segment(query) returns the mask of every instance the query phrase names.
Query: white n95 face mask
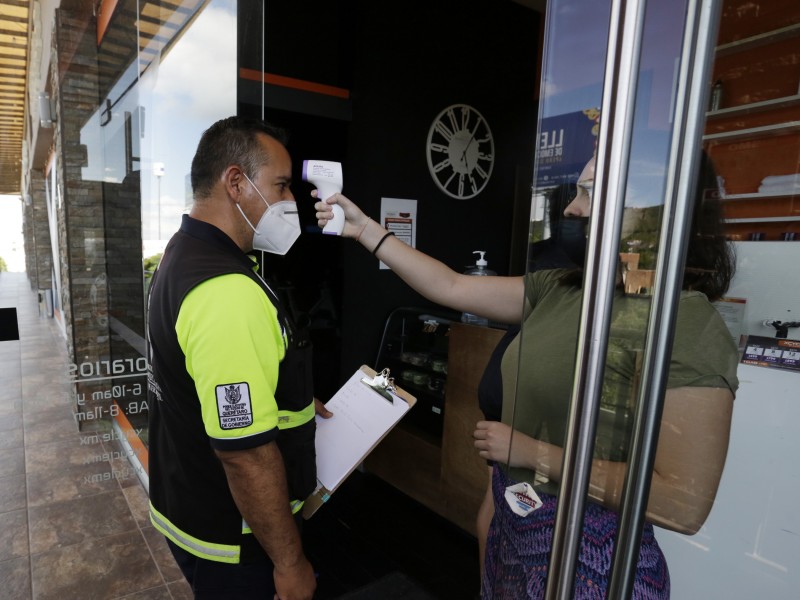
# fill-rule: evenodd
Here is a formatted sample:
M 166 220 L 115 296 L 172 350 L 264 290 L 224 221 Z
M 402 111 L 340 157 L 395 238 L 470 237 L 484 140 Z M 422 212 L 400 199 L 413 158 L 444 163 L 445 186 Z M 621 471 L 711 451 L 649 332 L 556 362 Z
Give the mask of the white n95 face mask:
M 300 235 L 301 231 L 296 202 L 292 201 L 281 201 L 270 205 L 248 176 L 243 173 L 248 182 L 267 205 L 267 209 L 255 227 L 251 223 L 237 202 L 237 207 L 245 220 L 254 232 L 253 243 L 253 248 L 279 255 L 285 255 Z

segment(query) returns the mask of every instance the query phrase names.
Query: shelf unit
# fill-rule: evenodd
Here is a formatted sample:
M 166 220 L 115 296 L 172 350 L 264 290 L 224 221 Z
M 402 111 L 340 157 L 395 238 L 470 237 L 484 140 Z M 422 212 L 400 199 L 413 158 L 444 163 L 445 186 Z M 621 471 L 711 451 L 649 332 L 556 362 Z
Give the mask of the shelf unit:
M 730 223 L 768 223 L 775 222 L 773 223 L 792 222 L 800 222 L 800 216 L 789 216 L 787 217 L 767 217 L 745 218 L 731 218 L 725 219 L 725 222 Z
M 788 193 L 765 194 L 756 192 L 755 193 L 751 193 L 727 195 L 722 196 L 721 200 L 725 202 L 734 201 L 754 200 L 763 199 L 792 198 L 798 194 Z
M 739 129 L 723 132 L 704 135 L 703 141 L 726 140 L 737 140 L 739 141 L 773 135 L 790 134 L 800 131 L 800 120 L 797 121 L 787 122 L 755 127 Z
M 402 307 L 394 310 L 387 319 L 375 364 L 379 369 L 388 368 L 395 382 L 417 398 L 417 405 L 398 426 L 412 430 L 414 434 L 424 437 L 433 445 L 441 445 L 445 404 L 445 389 L 447 381 L 448 339 L 450 324 L 460 318 L 460 314 L 442 310 L 434 311 L 428 309 L 412 307 Z
M 727 194 L 721 198 L 728 237 L 733 240 L 782 240 L 792 232 L 800 239 L 800 190 L 765 194 L 758 191 L 765 177 L 796 174 L 800 163 L 800 11 L 795 0 L 772 0 L 769 9 L 742 16 L 742 7 L 731 0 L 726 0 L 723 6 L 720 39 L 716 48 L 713 81 L 721 81 L 723 86 L 723 106 L 706 113 L 706 133 L 703 138 L 705 147 L 724 183 Z
M 738 40 L 718 45 L 715 50 L 715 55 L 718 58 L 745 51 L 769 44 L 800 36 L 800 23 L 795 23 Z
M 504 334 L 504 330 L 465 324 L 455 320 L 446 326 L 447 353 L 449 361 L 445 394 L 446 409 L 443 415 L 441 434 L 433 437 L 427 427 L 420 427 L 408 419 L 420 408 L 420 398 L 415 406 L 369 455 L 364 464 L 365 469 L 381 478 L 401 491 L 469 533 L 475 534 L 475 516 L 485 492 L 488 481 L 486 461 L 480 458 L 474 448 L 472 434 L 476 423 L 484 418 L 478 406 L 477 392 L 480 380 L 493 350 Z M 398 337 L 392 333 L 403 329 L 396 327 L 404 318 L 408 324 L 414 323 L 414 314 L 405 312 L 392 316 L 381 349 L 391 348 L 389 353 L 383 352 L 384 356 L 396 355 L 397 343 L 403 336 Z M 400 386 L 413 394 L 408 386 L 398 380 Z
M 800 93 L 795 95 L 777 98 L 730 107 L 707 112 L 706 117 L 707 120 L 714 120 L 722 118 L 743 116 L 781 108 L 791 108 L 796 106 L 800 106 Z

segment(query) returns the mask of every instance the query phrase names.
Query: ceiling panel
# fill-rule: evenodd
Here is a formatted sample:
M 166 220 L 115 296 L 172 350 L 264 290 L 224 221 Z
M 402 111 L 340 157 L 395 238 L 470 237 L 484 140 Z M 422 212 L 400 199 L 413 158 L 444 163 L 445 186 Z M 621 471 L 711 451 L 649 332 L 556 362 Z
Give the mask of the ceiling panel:
M 19 194 L 21 183 L 22 140 L 24 133 L 24 116 L 29 19 L 29 0 L 2 0 L 0 7 L 0 194 Z

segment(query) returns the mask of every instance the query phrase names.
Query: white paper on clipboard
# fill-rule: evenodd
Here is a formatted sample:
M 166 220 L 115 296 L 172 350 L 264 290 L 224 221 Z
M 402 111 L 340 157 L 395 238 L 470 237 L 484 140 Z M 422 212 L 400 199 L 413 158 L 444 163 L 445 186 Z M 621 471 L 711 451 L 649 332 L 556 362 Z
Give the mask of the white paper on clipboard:
M 303 510 L 303 516 L 308 519 L 329 497 L 408 411 L 417 400 L 399 388 L 393 393 L 391 402 L 363 382 L 363 378 L 373 379 L 376 372 L 362 365 L 325 405 L 334 415 L 327 420 L 316 416 L 316 438 L 317 488 L 306 501 Z

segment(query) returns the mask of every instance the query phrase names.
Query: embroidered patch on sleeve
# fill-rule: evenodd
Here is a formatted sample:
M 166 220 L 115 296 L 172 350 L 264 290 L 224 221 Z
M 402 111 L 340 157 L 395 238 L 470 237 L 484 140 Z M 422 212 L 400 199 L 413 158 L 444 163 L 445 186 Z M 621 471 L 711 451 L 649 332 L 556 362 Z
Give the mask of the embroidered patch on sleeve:
M 253 424 L 253 417 L 249 386 L 246 382 L 220 385 L 215 387 L 220 426 L 222 430 L 243 428 Z

